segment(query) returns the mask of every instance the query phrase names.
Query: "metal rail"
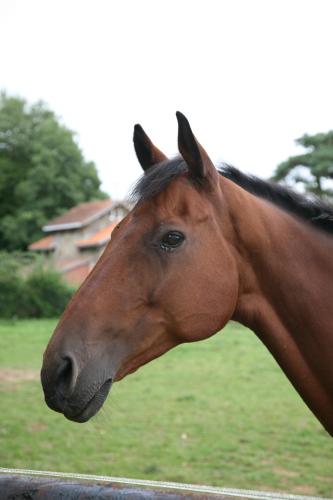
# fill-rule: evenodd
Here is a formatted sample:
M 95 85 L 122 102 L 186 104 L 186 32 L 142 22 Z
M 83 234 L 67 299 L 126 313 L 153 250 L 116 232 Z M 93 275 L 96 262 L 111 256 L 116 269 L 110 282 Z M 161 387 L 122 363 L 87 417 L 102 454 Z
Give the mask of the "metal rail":
M 209 500 L 220 499 L 228 500 L 232 497 L 241 500 L 333 500 L 315 497 L 278 493 L 215 487 L 190 484 L 156 481 L 92 475 L 18 469 L 0 468 L 0 500 L 14 499 L 18 500 L 22 499 L 37 500 L 43 499 L 52 500 L 98 499 L 137 500 L 182 500 L 186 498 L 196 500 Z

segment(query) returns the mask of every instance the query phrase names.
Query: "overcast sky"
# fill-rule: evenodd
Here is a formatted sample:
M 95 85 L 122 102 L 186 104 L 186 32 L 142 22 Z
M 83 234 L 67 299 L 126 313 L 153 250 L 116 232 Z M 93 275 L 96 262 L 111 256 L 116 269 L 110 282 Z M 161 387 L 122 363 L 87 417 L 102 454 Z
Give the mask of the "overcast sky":
M 132 139 L 133 124 L 139 122 L 161 150 L 171 156 L 177 153 L 177 131 L 175 113 L 178 109 L 187 115 L 197 137 L 215 161 L 225 160 L 246 171 L 268 177 L 279 162 L 298 151 L 293 140 L 303 134 L 333 129 L 333 1 L 329 0 L 250 0 L 175 0 L 56 0 L 0 0 L 0 88 L 31 101 L 44 100 L 66 125 L 77 132 L 78 141 L 87 159 L 95 161 L 104 189 L 114 198 L 122 197 L 141 172 L 133 152 Z

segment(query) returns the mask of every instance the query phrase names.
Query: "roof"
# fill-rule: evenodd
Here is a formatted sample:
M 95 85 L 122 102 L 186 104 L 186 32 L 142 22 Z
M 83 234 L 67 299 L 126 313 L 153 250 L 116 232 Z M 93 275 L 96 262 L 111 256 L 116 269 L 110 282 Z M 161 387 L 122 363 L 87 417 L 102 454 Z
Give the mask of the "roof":
M 85 258 L 77 258 L 75 259 L 64 259 L 60 260 L 56 263 L 56 267 L 58 271 L 62 272 L 66 272 L 80 267 L 89 265 L 90 264 L 90 260 Z
M 31 251 L 50 251 L 55 249 L 56 245 L 55 240 L 53 236 L 49 235 L 29 245 L 28 249 Z
M 80 228 L 98 219 L 108 212 L 115 203 L 110 199 L 106 200 L 101 200 L 90 202 L 82 203 L 72 208 L 63 214 L 49 221 L 42 229 L 47 232 Z
M 87 277 L 93 266 L 93 264 L 87 261 L 83 262 L 82 263 L 82 264 L 75 267 L 66 269 L 67 270 L 62 271 L 62 275 L 64 279 L 69 285 L 74 286 L 79 286 L 84 280 Z
M 99 247 L 105 245 L 110 239 L 111 234 L 113 230 L 119 222 L 119 220 L 115 220 L 110 224 L 89 237 L 76 242 L 76 246 L 82 249 L 84 248 Z

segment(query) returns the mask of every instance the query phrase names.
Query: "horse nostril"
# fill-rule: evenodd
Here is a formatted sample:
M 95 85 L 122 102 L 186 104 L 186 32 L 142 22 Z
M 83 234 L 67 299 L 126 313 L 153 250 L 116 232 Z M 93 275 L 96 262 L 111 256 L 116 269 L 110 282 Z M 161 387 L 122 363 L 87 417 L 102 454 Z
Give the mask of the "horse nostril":
M 69 396 L 73 392 L 75 385 L 77 377 L 78 372 L 76 363 L 74 358 L 70 355 L 64 356 L 60 365 L 57 372 L 56 379 L 56 383 L 57 391 L 63 396 Z

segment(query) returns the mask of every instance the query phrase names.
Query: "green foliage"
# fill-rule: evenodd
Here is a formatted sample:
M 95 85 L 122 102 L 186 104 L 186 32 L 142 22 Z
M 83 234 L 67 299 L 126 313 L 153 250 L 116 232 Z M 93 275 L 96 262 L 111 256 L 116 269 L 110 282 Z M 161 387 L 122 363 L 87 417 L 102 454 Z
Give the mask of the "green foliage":
M 24 282 L 18 271 L 18 264 L 14 258 L 6 258 L 6 253 L 2 252 L 0 254 L 0 317 L 6 318 L 15 317 L 22 317 L 20 313 L 24 311 Z
M 100 189 L 100 183 L 94 163 L 85 161 L 81 151 L 75 141 L 73 132 L 60 123 L 59 119 L 42 102 L 29 106 L 23 99 L 10 97 L 3 93 L 0 96 L 0 249 L 25 249 L 27 245 L 41 236 L 40 229 L 49 219 L 55 217 L 76 204 L 94 199 L 107 197 Z
M 333 180 L 333 130 L 326 133 L 321 133 L 314 135 L 304 135 L 296 141 L 299 144 L 310 151 L 303 154 L 291 157 L 277 167 L 274 176 L 274 180 L 285 180 L 292 184 L 297 183 L 301 183 L 307 192 L 312 192 L 321 197 L 333 197 L 333 193 L 332 184 L 328 185 L 327 181 Z
M 26 306 L 26 317 L 41 318 L 47 318 L 60 316 L 70 299 L 72 294 L 72 290 L 63 283 L 59 274 L 51 270 L 46 271 L 41 268 L 39 268 L 29 275 L 25 282 Z
M 14 254 L 8 254 L 5 252 L 0 252 L 0 317 L 5 318 L 43 318 L 56 317 L 61 314 L 69 300 L 73 292 L 68 286 L 63 283 L 59 274 L 42 268 L 39 259 L 29 254 L 26 255 L 18 253 Z

